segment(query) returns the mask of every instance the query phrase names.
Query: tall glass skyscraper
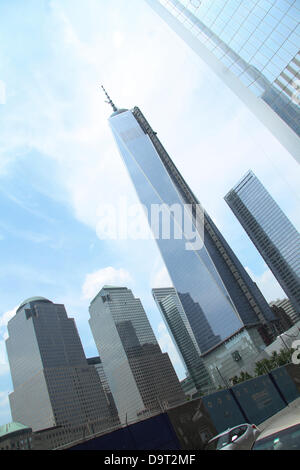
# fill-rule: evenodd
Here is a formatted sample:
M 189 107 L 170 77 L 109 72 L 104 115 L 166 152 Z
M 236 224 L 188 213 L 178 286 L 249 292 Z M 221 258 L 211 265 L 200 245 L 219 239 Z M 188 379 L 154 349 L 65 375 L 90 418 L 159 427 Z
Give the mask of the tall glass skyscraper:
M 300 39 L 300 5 L 298 0 L 152 0 L 145 0 L 159 15 L 200 57 L 270 130 L 296 159 L 300 163 L 300 53 L 299 49 Z
M 177 405 L 185 401 L 185 397 L 174 369 L 167 353 L 162 353 L 140 300 L 134 297 L 131 291 L 125 287 L 104 286 L 99 293 L 92 301 L 89 309 L 90 313 L 89 323 L 100 355 L 105 375 L 114 398 L 120 419 L 122 423 L 133 421 L 150 414 L 160 412 L 165 407 Z
M 250 170 L 235 187 L 225 196 L 225 200 L 247 233 L 290 300 L 297 312 L 300 319 L 300 235 L 296 229 L 259 180 Z
M 15 315 L 8 323 L 8 332 L 9 336 L 6 342 L 7 352 L 14 390 L 9 396 L 13 420 L 29 426 L 35 431 L 57 426 L 73 426 L 87 424 L 93 425 L 95 432 L 109 428 L 114 424 L 119 424 L 118 416 L 112 423 L 111 415 L 99 376 L 94 366 L 88 365 L 74 320 L 68 317 L 64 305 L 56 304 L 42 297 L 35 297 L 26 300 L 20 305 Z
M 197 390 L 202 392 L 212 390 L 214 387 L 212 383 L 208 372 L 205 368 L 205 365 L 197 342 L 194 336 L 194 334 L 175 289 L 171 287 L 169 288 L 156 288 L 152 290 L 153 296 L 165 322 L 170 335 L 173 339 L 179 354 L 186 368 L 186 372 L 190 377 Z
M 99 356 L 97 357 L 87 358 L 87 361 L 89 365 L 93 365 L 95 368 L 100 378 L 101 383 L 105 394 L 107 403 L 112 417 L 112 422 L 117 422 L 119 418 L 118 419 L 118 414 L 114 399 L 112 394 L 106 377 L 104 372 L 103 365 Z
M 187 249 L 187 239 L 183 217 L 181 223 L 172 211 L 173 207 L 182 208 L 182 212 L 188 207 L 188 215 L 192 221 L 195 233 L 198 226 L 197 213 L 198 201 L 184 180 L 138 107 L 131 110 L 118 110 L 114 107 L 115 111 L 109 120 L 111 128 L 122 157 L 132 180 L 140 200 L 147 212 L 150 225 L 152 205 L 165 204 L 170 215 L 170 219 L 176 226 L 176 233 L 167 238 L 160 236 L 156 239 L 159 248 L 201 353 L 207 353 L 246 327 L 260 328 L 261 333 L 266 332 L 268 327 L 272 329 L 273 313 L 258 288 L 252 281 L 206 212 L 203 219 L 204 243 L 201 248 Z M 266 334 L 265 341 L 270 339 Z M 178 230 L 182 236 L 178 236 Z

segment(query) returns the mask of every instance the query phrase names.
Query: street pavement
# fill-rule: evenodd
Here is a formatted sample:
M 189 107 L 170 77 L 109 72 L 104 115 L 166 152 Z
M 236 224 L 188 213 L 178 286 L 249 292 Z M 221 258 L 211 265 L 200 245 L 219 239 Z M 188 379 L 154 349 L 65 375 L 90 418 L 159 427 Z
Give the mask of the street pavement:
M 262 432 L 258 438 L 261 439 L 276 432 L 297 424 L 300 424 L 300 397 L 288 405 L 287 407 L 280 411 L 272 417 L 262 423 L 258 425 L 259 428 Z

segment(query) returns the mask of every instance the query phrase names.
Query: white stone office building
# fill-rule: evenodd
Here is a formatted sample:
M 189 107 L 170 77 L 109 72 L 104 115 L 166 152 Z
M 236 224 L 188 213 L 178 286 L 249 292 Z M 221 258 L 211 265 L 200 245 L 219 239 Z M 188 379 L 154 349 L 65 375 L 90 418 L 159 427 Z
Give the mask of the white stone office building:
M 125 287 L 115 287 L 105 286 L 92 301 L 89 309 L 90 313 L 90 318 L 89 322 L 108 382 L 118 410 L 119 417 L 122 423 L 129 423 L 185 401 L 185 397 L 176 374 L 167 353 L 162 353 L 155 337 L 140 299 L 135 298 L 130 290 Z
M 14 391 L 9 396 L 11 411 L 13 420 L 29 427 L 34 431 L 60 426 L 66 427 L 80 425 L 87 423 L 97 432 L 110 427 L 110 413 L 98 373 L 93 366 L 88 365 L 74 320 L 68 317 L 64 305 L 56 304 L 42 297 L 34 297 L 22 302 L 15 315 L 8 323 L 8 337 L 6 345 Z

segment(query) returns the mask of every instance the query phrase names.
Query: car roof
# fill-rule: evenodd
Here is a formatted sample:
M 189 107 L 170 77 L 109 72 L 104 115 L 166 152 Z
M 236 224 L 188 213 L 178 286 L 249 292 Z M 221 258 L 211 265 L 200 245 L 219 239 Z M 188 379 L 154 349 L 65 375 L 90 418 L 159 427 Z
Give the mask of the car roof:
M 273 425 L 273 427 L 269 427 L 264 431 L 261 433 L 257 440 L 261 440 L 270 436 L 278 434 L 285 430 L 287 430 L 294 427 L 300 426 L 300 424 L 299 417 L 295 417 L 289 420 L 288 426 L 286 422 L 280 422 L 276 424 L 278 425 Z
M 229 428 L 226 430 L 213 437 L 209 442 L 213 441 L 213 440 L 218 438 L 222 436 L 227 434 L 229 432 L 233 430 L 242 426 L 250 426 L 250 424 L 248 423 L 242 423 L 233 427 Z

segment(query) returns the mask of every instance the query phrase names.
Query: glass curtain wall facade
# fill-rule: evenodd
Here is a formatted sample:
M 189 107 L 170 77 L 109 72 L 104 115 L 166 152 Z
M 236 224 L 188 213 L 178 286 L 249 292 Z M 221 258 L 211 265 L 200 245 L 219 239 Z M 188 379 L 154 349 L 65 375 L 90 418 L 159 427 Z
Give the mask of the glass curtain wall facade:
M 112 422 L 118 422 L 119 418 L 118 419 L 118 414 L 114 399 L 112 394 L 106 377 L 104 372 L 103 365 L 101 361 L 100 357 L 94 357 L 90 358 L 86 358 L 89 365 L 93 365 L 95 368 L 99 376 L 105 395 L 108 406 L 111 413 Z
M 187 249 L 187 240 L 183 216 L 181 222 L 171 209 L 173 207 L 182 208 L 182 214 L 186 207 L 194 208 L 187 213 L 194 225 L 194 233 L 198 225 L 195 209 L 199 203 L 177 169 L 138 107 L 132 111 L 120 110 L 115 112 L 109 120 L 111 128 L 123 160 L 146 212 L 151 226 L 151 209 L 153 205 L 165 204 L 169 211 L 170 223 L 176 224 L 177 234 L 166 238 L 161 235 L 155 238 L 159 248 L 199 348 L 202 354 L 215 347 L 246 326 L 270 327 L 274 316 L 269 306 L 256 286 L 252 281 L 206 212 L 202 220 L 204 243 L 201 248 Z M 178 236 L 178 230 L 182 236 Z
M 122 423 L 132 422 L 150 414 L 160 412 L 165 408 L 184 402 L 185 398 L 178 379 L 167 353 L 162 353 L 156 339 L 143 307 L 140 299 L 135 298 L 130 290 L 124 287 L 113 287 L 105 286 L 93 300 L 89 308 L 90 314 L 89 324 L 103 365 L 103 369 L 115 401 L 119 416 Z
M 300 235 L 296 229 L 252 171 L 249 171 L 235 187 L 225 196 L 225 200 L 245 230 L 256 247 L 290 300 L 300 318 Z
M 199 347 L 175 289 L 173 288 L 157 288 L 152 290 L 153 297 L 161 313 L 170 334 L 173 339 L 179 353 L 186 368 L 186 371 L 192 380 L 197 390 L 205 392 L 214 388 L 204 364 Z
M 160 16 L 217 74 L 244 102 L 271 131 L 300 163 L 300 69 L 300 5 L 298 0 L 190 0 L 145 0 Z
M 280 308 L 284 308 L 283 309 L 289 317 L 293 323 L 293 324 L 300 320 L 296 310 L 295 309 L 289 300 L 289 299 L 285 298 L 287 299 L 278 299 L 274 301 L 272 301 L 268 304 L 272 307 L 274 305 Z
M 112 426 L 111 416 L 100 379 L 94 367 L 88 365 L 74 320 L 68 317 L 64 305 L 55 304 L 45 298 L 35 297 L 22 302 L 14 317 L 8 323 L 8 332 L 9 336 L 6 342 L 7 352 L 14 390 L 9 396 L 11 411 L 13 420 L 29 426 L 35 431 L 56 426 L 74 426 L 86 423 L 93 425 L 96 432 Z

